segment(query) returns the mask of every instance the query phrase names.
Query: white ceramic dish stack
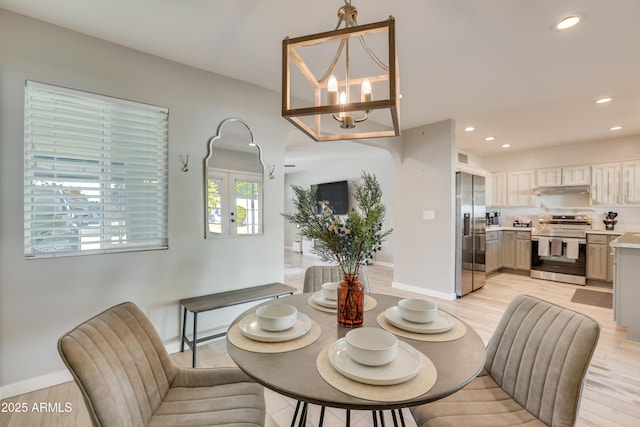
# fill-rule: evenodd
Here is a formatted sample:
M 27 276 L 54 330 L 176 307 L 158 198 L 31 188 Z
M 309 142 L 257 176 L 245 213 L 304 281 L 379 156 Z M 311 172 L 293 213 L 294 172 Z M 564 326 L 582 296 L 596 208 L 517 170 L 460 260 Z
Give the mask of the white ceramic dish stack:
M 422 366 L 422 359 L 420 353 L 414 348 L 408 344 L 402 341 L 398 341 L 397 353 L 391 362 L 380 366 L 368 366 L 357 362 L 350 357 L 347 351 L 347 347 L 346 339 L 342 338 L 330 345 L 328 349 L 328 356 L 329 362 L 334 369 L 346 377 L 358 382 L 373 385 L 386 385 L 399 384 L 408 381 L 414 377 L 419 373 Z
M 279 332 L 291 328 L 294 324 L 297 318 L 297 308 L 288 304 L 276 303 L 261 306 L 256 311 L 257 322 L 261 329 L 272 332 Z
M 428 300 L 415 298 L 401 299 L 398 304 L 400 314 L 404 320 L 415 323 L 428 323 L 434 321 L 438 312 L 438 307 L 436 303 Z
M 383 329 L 370 327 L 362 327 L 350 331 L 345 335 L 346 348 L 347 352 L 352 359 L 361 364 L 369 366 L 380 366 L 392 362 L 397 353 L 398 341 L 395 335 Z
M 453 328 L 455 324 L 455 318 L 442 310 L 438 310 L 437 314 L 432 322 L 422 323 L 409 322 L 402 317 L 400 313 L 399 306 L 393 306 L 384 311 L 385 320 L 397 328 L 411 332 L 426 334 L 435 334 L 447 332 Z
M 311 320 L 306 314 L 298 312 L 292 327 L 282 331 L 268 331 L 261 328 L 258 323 L 258 319 L 255 313 L 248 315 L 241 320 L 238 325 L 241 333 L 246 337 L 255 341 L 266 342 L 283 342 L 292 340 L 303 336 L 309 332 L 311 328 Z

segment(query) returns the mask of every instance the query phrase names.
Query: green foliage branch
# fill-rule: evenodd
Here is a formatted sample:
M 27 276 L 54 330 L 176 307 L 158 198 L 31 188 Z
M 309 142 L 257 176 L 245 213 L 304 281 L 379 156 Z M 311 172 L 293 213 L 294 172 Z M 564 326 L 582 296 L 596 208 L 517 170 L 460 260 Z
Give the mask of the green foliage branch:
M 330 207 L 330 201 L 321 202 L 324 206 L 321 214 L 317 214 L 316 188 L 305 189 L 299 186 L 293 186 L 295 213 L 282 213 L 283 217 L 292 224 L 298 226 L 301 236 L 316 240 L 316 244 L 312 250 L 325 261 L 337 262 L 344 274 L 358 274 L 360 266 L 365 260 L 381 249 L 381 244 L 387 236 L 392 233 L 393 229 L 383 230 L 383 225 L 387 209 L 381 201 L 382 192 L 375 175 L 363 172 L 361 183 L 355 185 L 353 195 L 357 205 L 348 211 L 345 219 L 335 214 Z

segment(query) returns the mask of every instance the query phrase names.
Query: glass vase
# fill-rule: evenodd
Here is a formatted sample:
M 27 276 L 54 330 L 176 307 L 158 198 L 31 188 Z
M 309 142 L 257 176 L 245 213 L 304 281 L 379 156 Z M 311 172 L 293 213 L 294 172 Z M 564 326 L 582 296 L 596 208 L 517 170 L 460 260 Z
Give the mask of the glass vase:
M 343 279 L 339 284 L 337 291 L 338 296 L 337 311 L 337 316 L 338 324 L 343 327 L 352 328 L 360 327 L 363 323 L 364 303 L 364 286 L 358 279 L 358 274 L 344 274 Z

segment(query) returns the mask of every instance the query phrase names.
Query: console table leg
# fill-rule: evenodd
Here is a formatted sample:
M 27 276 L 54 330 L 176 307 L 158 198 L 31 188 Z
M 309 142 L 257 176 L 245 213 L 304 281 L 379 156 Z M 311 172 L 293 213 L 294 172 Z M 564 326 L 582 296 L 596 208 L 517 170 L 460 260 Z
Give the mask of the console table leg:
M 196 366 L 196 360 L 197 338 L 197 313 L 194 312 L 193 332 L 192 351 L 192 367 L 195 368 Z
M 183 309 L 183 318 L 182 331 L 181 344 L 180 351 L 184 353 L 184 344 L 186 337 L 186 330 L 187 314 L 187 310 L 185 306 Z

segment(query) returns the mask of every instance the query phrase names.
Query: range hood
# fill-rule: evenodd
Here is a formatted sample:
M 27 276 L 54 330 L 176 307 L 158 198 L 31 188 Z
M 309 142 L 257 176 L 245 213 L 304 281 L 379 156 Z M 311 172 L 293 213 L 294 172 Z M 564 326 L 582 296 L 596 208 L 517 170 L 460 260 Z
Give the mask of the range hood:
M 586 195 L 590 193 L 590 185 L 564 185 L 559 186 L 540 186 L 534 188 L 534 195 L 551 195 L 574 194 L 584 194 Z

